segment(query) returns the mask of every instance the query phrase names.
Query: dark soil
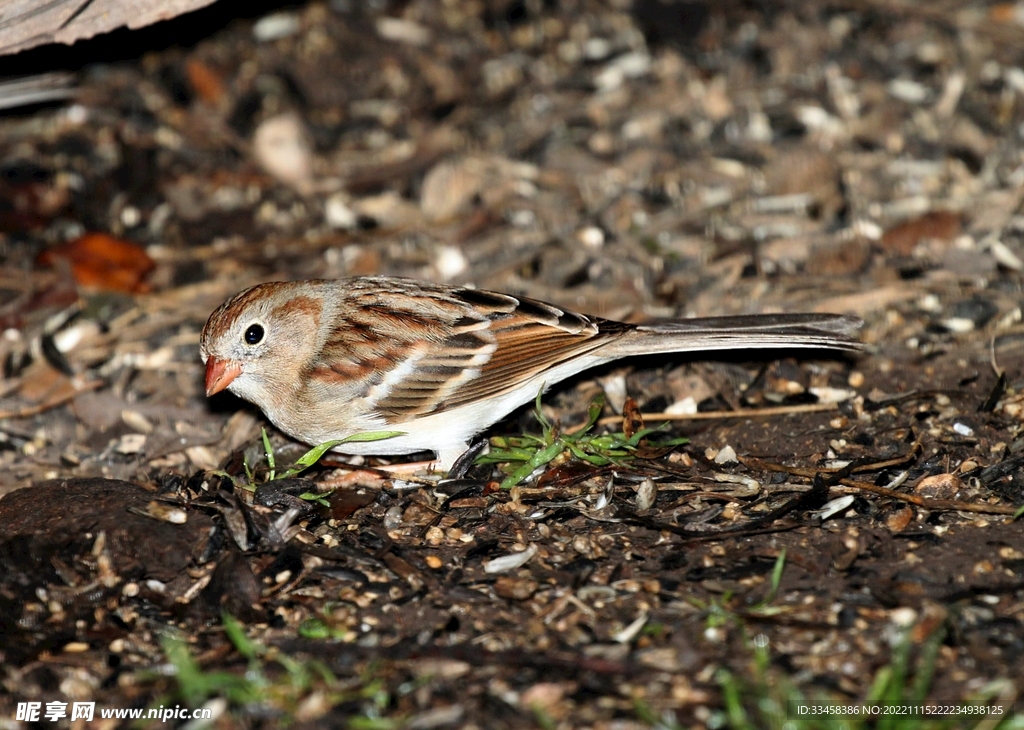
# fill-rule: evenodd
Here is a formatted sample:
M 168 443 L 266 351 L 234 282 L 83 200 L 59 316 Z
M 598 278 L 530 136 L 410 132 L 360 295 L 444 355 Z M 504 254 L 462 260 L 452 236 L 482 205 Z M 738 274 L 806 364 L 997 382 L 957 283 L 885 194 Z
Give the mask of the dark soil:
M 1024 29 L 1015 6 L 941 3 L 466 2 L 353 3 L 337 0 L 292 5 L 225 25 L 219 5 L 143 31 L 151 46 L 118 57 L 101 37 L 58 55 L 76 78 L 73 99 L 7 110 L 0 126 L 0 727 L 17 727 L 18 706 L 95 702 L 96 708 L 209 707 L 217 727 L 744 727 L 726 708 L 736 681 L 753 724 L 768 727 L 756 697 L 863 705 L 886 671 L 910 668 L 888 699 L 911 706 L 962 706 L 974 698 L 1011 713 L 1024 675 L 1024 527 L 1012 517 L 1024 500 L 1021 294 L 1024 266 Z M 632 407 L 689 443 L 602 467 L 565 457 L 508 491 L 499 468 L 477 464 L 455 478 L 390 476 L 386 459 L 327 461 L 291 479 L 269 481 L 258 410 L 225 394 L 206 400 L 197 338 L 209 313 L 234 292 L 259 281 L 381 273 L 497 289 L 617 319 L 809 310 L 857 314 L 865 320 L 862 355 L 760 351 L 700 358 L 640 358 L 579 376 L 545 395 L 544 414 L 568 431 L 583 422 L 594 395 L 609 393 L 600 428 L 619 431 Z M 525 407 L 483 436 L 541 432 L 532 410 Z M 308 449 L 268 427 L 279 473 Z M 19 72 L 55 70 L 38 49 Z M 995 714 L 959 726 L 996 727 Z

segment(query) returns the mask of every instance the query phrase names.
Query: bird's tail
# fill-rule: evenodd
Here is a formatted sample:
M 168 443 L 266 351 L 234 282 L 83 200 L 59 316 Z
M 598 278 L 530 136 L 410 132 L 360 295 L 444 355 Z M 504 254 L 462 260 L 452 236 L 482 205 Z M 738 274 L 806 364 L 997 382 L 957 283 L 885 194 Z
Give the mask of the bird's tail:
M 863 323 L 859 318 L 844 315 L 843 314 L 767 314 L 670 320 L 637 325 L 610 344 L 601 354 L 616 357 L 645 354 L 713 350 L 750 349 L 816 348 L 855 351 L 865 347 L 854 336 Z

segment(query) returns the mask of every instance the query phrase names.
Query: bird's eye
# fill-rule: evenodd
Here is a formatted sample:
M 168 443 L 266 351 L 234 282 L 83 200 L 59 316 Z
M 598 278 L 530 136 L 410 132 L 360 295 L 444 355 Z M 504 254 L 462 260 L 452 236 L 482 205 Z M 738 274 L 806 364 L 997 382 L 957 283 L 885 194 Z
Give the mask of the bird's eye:
M 251 345 L 255 345 L 262 341 L 265 333 L 263 327 L 258 324 L 251 324 L 246 330 L 244 334 L 244 339 L 247 344 Z

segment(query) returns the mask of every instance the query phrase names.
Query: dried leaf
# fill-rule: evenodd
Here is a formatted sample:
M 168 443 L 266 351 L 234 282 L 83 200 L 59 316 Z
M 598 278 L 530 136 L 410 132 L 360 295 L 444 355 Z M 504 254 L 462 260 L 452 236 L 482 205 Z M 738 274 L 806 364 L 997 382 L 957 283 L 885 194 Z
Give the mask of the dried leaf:
M 922 239 L 936 239 L 948 241 L 959 235 L 962 229 L 962 223 L 960 215 L 946 211 L 936 211 L 897 225 L 885 232 L 880 242 L 881 247 L 887 251 L 905 256 L 909 256 Z
M 189 59 L 185 65 L 185 70 L 190 83 L 200 98 L 205 102 L 212 105 L 217 104 L 224 97 L 225 89 L 220 75 L 203 62 L 197 59 Z
M 644 423 L 642 415 L 636 402 L 632 397 L 627 397 L 623 409 L 623 421 L 622 430 L 627 439 L 631 439 L 635 433 L 644 429 Z
M 75 281 L 82 287 L 93 290 L 112 291 L 135 294 L 150 291 L 144 279 L 156 266 L 140 245 L 102 233 L 91 233 L 69 242 L 43 251 L 38 258 L 38 263 L 51 267 L 61 260 L 67 260 L 70 264 Z

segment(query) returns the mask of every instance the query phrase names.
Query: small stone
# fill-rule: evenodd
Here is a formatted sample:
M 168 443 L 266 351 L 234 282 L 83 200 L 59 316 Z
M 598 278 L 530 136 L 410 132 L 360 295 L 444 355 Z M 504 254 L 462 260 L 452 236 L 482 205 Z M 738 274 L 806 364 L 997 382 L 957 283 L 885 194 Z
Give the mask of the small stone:
M 649 476 L 641 482 L 637 489 L 635 501 L 636 511 L 639 513 L 649 510 L 656 500 L 657 496 L 657 488 L 655 482 Z
M 946 473 L 923 478 L 914 488 L 914 493 L 920 496 L 935 499 L 954 499 L 963 487 L 963 482 L 954 474 Z
M 592 249 L 599 249 L 604 245 L 605 239 L 605 235 L 603 230 L 596 226 L 589 226 L 580 230 L 577 234 L 577 239 L 585 246 Z
M 886 517 L 885 522 L 886 526 L 891 532 L 898 533 L 903 531 L 910 523 L 913 517 L 913 510 L 909 507 L 904 507 L 895 511 Z
M 254 24 L 252 30 L 254 38 L 259 42 L 266 42 L 285 38 L 295 34 L 300 29 L 300 22 L 298 16 L 292 13 L 279 12 L 281 13 L 272 13 L 261 18 Z
M 118 453 L 126 455 L 138 454 L 143 451 L 147 438 L 146 434 L 134 433 L 123 435 L 119 440 L 118 444 L 115 449 Z
M 431 34 L 429 28 L 410 20 L 388 16 L 382 16 L 377 19 L 376 29 L 379 36 L 383 39 L 415 46 L 425 46 L 431 41 Z
M 595 37 L 587 40 L 583 45 L 583 56 L 589 61 L 601 61 L 608 57 L 612 50 L 612 45 L 606 38 Z
M 963 423 L 959 422 L 955 422 L 952 428 L 954 432 L 958 435 L 965 437 L 969 437 L 974 435 L 974 430 L 969 426 Z
M 270 118 L 261 123 L 254 134 L 253 141 L 253 150 L 255 158 L 264 170 L 277 179 L 301 191 L 308 190 L 311 186 L 313 174 L 311 146 L 304 126 L 295 114 L 282 114 Z
M 991 241 L 989 248 L 994 259 L 1001 265 L 1012 270 L 1017 271 L 1024 269 L 1024 263 L 1006 244 L 999 240 Z
M 634 52 L 619 56 L 607 64 L 594 78 L 594 83 L 600 93 L 609 93 L 621 87 L 627 79 L 638 78 L 646 74 L 650 69 L 652 61 L 650 54 L 643 52 Z
M 336 193 L 327 199 L 325 204 L 324 215 L 325 221 L 328 226 L 332 228 L 344 230 L 351 230 L 356 228 L 358 224 L 358 216 L 354 210 L 348 205 L 347 197 L 342 193 Z
M 731 446 L 726 445 L 715 455 L 714 460 L 715 463 L 721 465 L 732 463 L 738 463 L 738 459 L 735 451 Z
M 827 387 L 810 387 L 809 392 L 818 398 L 818 402 L 823 403 L 832 404 L 844 402 L 855 396 L 854 392 L 846 389 Z
M 888 85 L 887 89 L 890 95 L 899 100 L 912 104 L 920 104 L 926 102 L 931 96 L 931 90 L 927 87 L 920 83 L 909 79 L 898 78 L 891 81 Z
M 542 711 L 546 716 L 550 716 L 550 712 L 563 700 L 566 691 L 563 685 L 552 682 L 541 682 L 533 685 L 524 691 L 520 701 L 521 707 L 535 711 L 534 707 Z
M 469 210 L 485 184 L 485 173 L 479 160 L 443 161 L 434 166 L 426 175 L 421 186 L 420 207 L 425 217 L 430 221 L 441 222 L 451 219 Z
M 469 265 L 469 262 L 460 247 L 449 245 L 438 247 L 435 260 L 435 267 L 442 280 L 450 280 L 466 271 Z
M 951 317 L 942 321 L 942 324 L 949 332 L 962 334 L 973 331 L 976 327 L 976 323 L 972 320 L 967 318 Z
M 491 59 L 484 62 L 481 69 L 485 89 L 490 97 L 498 97 L 514 89 L 522 84 L 523 78 L 522 59 L 513 53 L 503 57 Z
M 686 397 L 671 404 L 665 410 L 665 414 L 674 416 L 683 415 L 692 415 L 698 412 L 697 402 L 691 395 Z
M 992 302 L 986 299 L 976 297 L 958 302 L 953 306 L 951 314 L 953 318 L 970 320 L 975 327 L 981 328 L 990 321 L 998 312 L 998 307 Z
M 495 581 L 494 588 L 496 593 L 503 598 L 519 601 L 528 599 L 535 593 L 538 588 L 538 583 L 530 579 L 518 578 L 507 576 L 502 576 Z
M 614 152 L 616 143 L 615 136 L 611 133 L 603 130 L 594 133 L 588 140 L 588 147 L 594 154 L 601 155 L 608 155 Z
M 147 434 L 152 433 L 154 426 L 147 418 L 137 411 L 129 409 L 124 409 L 121 413 L 121 420 L 129 427 L 141 434 Z
M 679 672 L 682 667 L 679 656 L 679 650 L 673 647 L 656 647 L 639 651 L 636 655 L 636 660 L 641 664 L 659 671 L 672 673 Z
M 891 622 L 895 625 L 901 627 L 910 627 L 916 622 L 918 616 L 917 611 L 912 608 L 906 607 L 901 607 L 891 611 L 889 617 Z

